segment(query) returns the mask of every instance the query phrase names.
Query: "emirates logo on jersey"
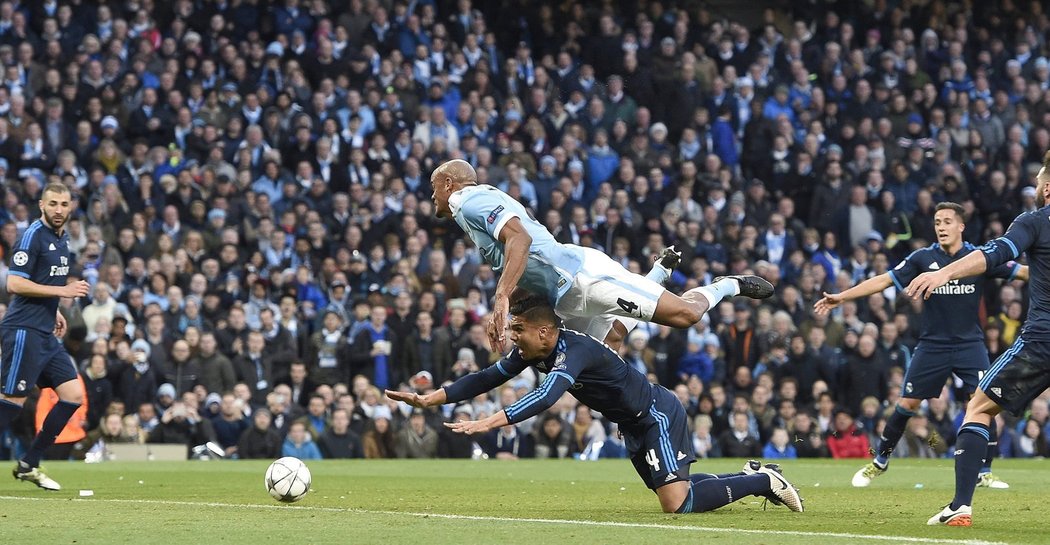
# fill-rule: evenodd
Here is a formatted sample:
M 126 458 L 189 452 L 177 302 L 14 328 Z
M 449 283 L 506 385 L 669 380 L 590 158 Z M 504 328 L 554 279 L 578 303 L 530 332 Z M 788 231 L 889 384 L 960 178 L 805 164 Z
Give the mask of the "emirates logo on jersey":
M 962 284 L 957 280 L 953 280 L 948 283 L 932 291 L 933 294 L 944 295 L 968 295 L 976 293 L 976 285 L 972 284 Z

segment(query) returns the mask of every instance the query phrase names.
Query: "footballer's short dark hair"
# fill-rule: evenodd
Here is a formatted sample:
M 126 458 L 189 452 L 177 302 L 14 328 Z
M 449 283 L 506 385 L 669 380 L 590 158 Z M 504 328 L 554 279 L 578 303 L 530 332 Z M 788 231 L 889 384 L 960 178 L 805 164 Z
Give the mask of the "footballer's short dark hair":
M 560 320 L 553 308 L 545 297 L 533 294 L 528 294 L 513 301 L 510 307 L 510 314 L 533 324 L 551 324 L 558 327 Z
M 965 210 L 962 205 L 954 202 L 939 202 L 936 207 L 936 211 L 947 210 L 952 210 L 957 216 L 960 222 L 965 222 Z

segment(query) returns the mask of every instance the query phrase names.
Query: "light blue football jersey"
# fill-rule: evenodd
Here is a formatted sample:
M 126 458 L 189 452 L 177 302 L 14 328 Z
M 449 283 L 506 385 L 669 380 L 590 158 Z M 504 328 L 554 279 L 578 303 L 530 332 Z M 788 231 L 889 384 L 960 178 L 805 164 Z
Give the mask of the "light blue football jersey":
M 476 245 L 485 261 L 491 265 L 495 271 L 503 271 L 505 257 L 504 244 L 498 241 L 498 233 L 510 219 L 517 217 L 532 238 L 527 265 L 517 286 L 537 294 L 547 294 L 551 304 L 556 305 L 558 301 L 571 287 L 575 277 L 582 267 L 583 253 L 579 247 L 558 243 L 544 226 L 530 217 L 525 208 L 516 200 L 493 186 L 477 185 L 464 188 L 451 195 L 449 200 L 454 219 Z

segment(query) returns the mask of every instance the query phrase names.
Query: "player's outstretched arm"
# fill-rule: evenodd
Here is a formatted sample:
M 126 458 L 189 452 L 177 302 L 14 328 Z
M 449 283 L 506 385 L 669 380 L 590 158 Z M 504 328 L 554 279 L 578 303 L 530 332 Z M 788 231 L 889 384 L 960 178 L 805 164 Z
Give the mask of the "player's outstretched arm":
M 575 376 L 564 370 L 552 370 L 547 376 L 539 387 L 534 392 L 527 395 L 517 401 L 509 407 L 505 407 L 503 411 L 506 415 L 508 422 L 518 423 L 538 415 L 552 407 L 575 382 Z M 533 395 L 545 393 L 545 395 Z
M 469 374 L 429 394 L 422 395 L 412 392 L 405 392 L 389 390 L 384 391 L 387 397 L 394 400 L 404 402 L 414 407 L 421 408 L 458 402 L 473 398 L 477 395 L 489 391 L 521 373 L 526 365 L 522 362 L 506 358 L 480 371 Z
M 988 264 L 984 253 L 979 251 L 974 251 L 957 261 L 935 272 L 927 272 L 916 277 L 905 290 L 906 295 L 916 298 L 928 299 L 933 291 L 953 280 L 977 275 L 983 273 L 987 268 Z
M 488 330 L 489 339 L 493 349 L 501 354 L 505 352 L 505 330 L 510 298 L 526 268 L 532 238 L 525 229 L 520 219 L 515 217 L 507 221 L 498 234 L 498 240 L 504 244 L 505 260 L 499 281 L 496 287 Z
M 824 297 L 815 303 L 814 309 L 817 314 L 825 314 L 845 302 L 878 293 L 890 287 L 894 283 L 889 273 L 885 273 L 868 279 L 838 294 L 823 293 Z
M 50 286 L 36 283 L 26 278 L 12 274 L 8 276 L 7 289 L 10 293 L 26 297 L 62 297 L 75 298 L 85 296 L 90 292 L 90 286 L 87 281 L 81 280 L 62 286 Z

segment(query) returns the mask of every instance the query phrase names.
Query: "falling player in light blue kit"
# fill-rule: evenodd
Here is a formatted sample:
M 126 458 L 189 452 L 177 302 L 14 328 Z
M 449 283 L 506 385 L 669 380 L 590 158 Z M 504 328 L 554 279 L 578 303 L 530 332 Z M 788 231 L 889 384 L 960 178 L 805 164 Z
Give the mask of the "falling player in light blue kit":
M 458 159 L 444 163 L 435 170 L 431 178 L 437 217 L 452 217 L 473 241 L 486 262 L 501 274 L 494 297 L 488 333 L 493 348 L 504 353 L 505 329 L 511 294 L 519 287 L 529 292 L 546 296 L 568 328 L 586 333 L 615 347 L 639 321 L 649 321 L 678 328 L 687 328 L 699 321 L 706 312 L 724 298 L 739 295 L 762 300 L 774 294 L 772 285 L 760 277 L 749 275 L 721 277 L 710 285 L 692 289 L 679 298 L 652 279 L 631 273 L 603 253 L 594 249 L 560 243 L 513 198 L 492 186 L 478 185 L 476 172 L 469 163 Z

